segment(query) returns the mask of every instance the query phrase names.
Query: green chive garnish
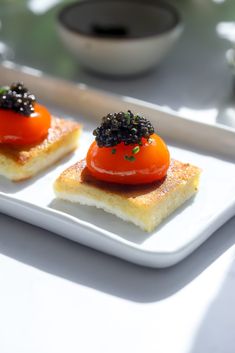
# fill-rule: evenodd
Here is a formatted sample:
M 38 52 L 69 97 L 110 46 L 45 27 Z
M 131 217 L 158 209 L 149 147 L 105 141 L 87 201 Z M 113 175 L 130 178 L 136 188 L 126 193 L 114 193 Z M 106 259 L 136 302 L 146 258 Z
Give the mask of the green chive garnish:
M 126 155 L 125 154 L 124 159 L 129 161 L 132 162 L 136 160 L 137 159 L 133 156 L 130 156 Z
M 135 146 L 132 150 L 132 153 L 135 154 L 139 153 L 140 149 L 140 147 L 139 146 Z
M 7 86 L 3 87 L 0 87 L 0 95 L 4 94 L 5 93 L 9 90 L 9 87 L 5 87 Z
M 125 117 L 127 121 L 127 123 L 129 126 L 131 119 L 129 112 L 127 112 L 126 114 L 125 112 Z
M 116 154 L 116 149 L 114 147 L 111 151 L 112 154 Z

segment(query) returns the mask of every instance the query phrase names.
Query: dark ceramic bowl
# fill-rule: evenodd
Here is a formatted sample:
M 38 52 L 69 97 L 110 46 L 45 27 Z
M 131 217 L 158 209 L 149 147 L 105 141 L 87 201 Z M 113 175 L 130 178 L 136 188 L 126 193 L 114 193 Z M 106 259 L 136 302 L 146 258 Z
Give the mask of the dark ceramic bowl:
M 81 64 L 89 69 L 100 73 L 112 75 L 127 75 L 140 73 L 150 69 L 157 65 L 169 51 L 180 35 L 182 31 L 182 24 L 178 12 L 173 6 L 163 2 L 153 1 L 149 0 L 145 1 L 119 0 L 92 0 L 88 1 L 81 1 L 65 6 L 60 12 L 58 18 L 58 28 L 60 36 L 65 45 L 78 59 Z

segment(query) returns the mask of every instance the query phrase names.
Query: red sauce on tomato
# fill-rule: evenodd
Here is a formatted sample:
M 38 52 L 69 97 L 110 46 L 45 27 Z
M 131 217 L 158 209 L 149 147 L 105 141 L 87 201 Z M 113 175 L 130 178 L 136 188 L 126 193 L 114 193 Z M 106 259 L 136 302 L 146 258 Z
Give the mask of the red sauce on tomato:
M 35 103 L 34 108 L 35 112 L 29 116 L 25 116 L 15 112 L 11 110 L 0 109 L 0 143 L 3 144 L 20 145 L 24 145 L 35 144 L 40 142 L 47 136 L 51 123 L 51 116 L 47 109 L 43 106 Z
M 88 151 L 86 159 L 87 167 L 92 176 L 99 180 L 116 183 L 125 184 L 145 184 L 160 180 L 165 177 L 170 163 L 170 155 L 167 147 L 164 141 L 157 134 L 152 134 L 150 140 L 142 139 L 142 145 L 125 145 L 121 143 L 113 147 L 99 147 L 95 141 L 92 143 Z

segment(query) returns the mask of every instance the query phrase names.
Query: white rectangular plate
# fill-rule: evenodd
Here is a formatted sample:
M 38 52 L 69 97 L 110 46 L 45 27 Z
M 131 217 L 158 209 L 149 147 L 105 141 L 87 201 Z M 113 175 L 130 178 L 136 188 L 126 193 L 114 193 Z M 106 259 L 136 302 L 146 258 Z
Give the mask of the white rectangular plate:
M 16 67 L 10 62 L 0 67 L 1 84 L 8 84 L 13 81 L 22 80 L 41 99 L 46 100 L 51 108 L 57 115 L 64 116 L 64 111 L 72 113 L 72 117 L 82 123 L 84 128 L 80 143 L 80 148 L 72 155 L 66 158 L 31 180 L 19 183 L 13 183 L 0 176 L 0 211 L 20 219 L 49 230 L 83 244 L 138 264 L 153 267 L 165 267 L 175 264 L 187 256 L 208 238 L 214 231 L 235 214 L 235 130 L 219 126 L 213 126 L 185 119 L 171 113 L 164 111 L 155 105 L 130 98 L 111 95 L 79 85 L 43 76 L 40 72 L 20 67 Z M 171 155 L 173 158 L 199 166 L 202 170 L 202 174 L 199 192 L 196 196 L 179 209 L 151 234 L 146 233 L 135 226 L 93 207 L 77 205 L 55 199 L 52 186 L 55 179 L 64 169 L 85 156 L 88 147 L 93 138 L 92 131 L 101 117 L 111 111 L 128 110 L 144 114 L 152 121 L 160 135 L 164 137 L 168 143 Z

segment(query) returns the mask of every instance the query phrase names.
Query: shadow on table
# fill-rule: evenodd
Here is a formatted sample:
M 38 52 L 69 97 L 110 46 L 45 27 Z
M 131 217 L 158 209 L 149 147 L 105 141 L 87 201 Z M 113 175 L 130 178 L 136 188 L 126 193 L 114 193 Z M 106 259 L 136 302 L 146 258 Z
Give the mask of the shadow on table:
M 206 353 L 210 352 L 225 353 L 234 353 L 234 338 L 235 320 L 234 309 L 235 287 L 235 260 L 231 265 L 228 271 L 225 279 L 222 284 L 219 292 L 207 311 L 202 321 L 198 332 L 195 337 L 190 353 Z
M 44 271 L 85 286 L 91 287 L 103 292 L 129 300 L 141 303 L 159 301 L 172 295 L 181 289 L 195 278 L 223 253 L 235 243 L 235 233 L 231 235 L 231 228 L 235 228 L 235 217 L 231 220 L 219 231 L 215 232 L 211 238 L 190 256 L 180 263 L 172 267 L 164 269 L 151 269 L 138 266 L 85 247 L 56 235 L 45 230 L 28 225 L 24 225 L 24 231 L 19 232 L 20 222 L 12 218 L 0 215 L 1 228 L 4 229 L 4 234 L 0 230 L 0 252 L 5 255 Z

